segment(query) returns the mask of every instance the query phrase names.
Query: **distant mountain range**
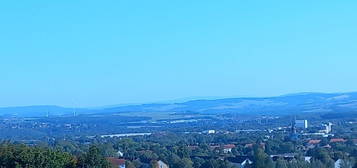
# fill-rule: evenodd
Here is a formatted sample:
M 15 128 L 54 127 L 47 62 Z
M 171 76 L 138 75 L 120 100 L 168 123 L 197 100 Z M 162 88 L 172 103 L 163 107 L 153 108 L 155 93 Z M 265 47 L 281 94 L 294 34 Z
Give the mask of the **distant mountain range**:
M 80 112 L 86 112 L 89 110 L 85 109 L 81 109 L 67 108 L 58 106 L 46 105 L 37 105 L 35 106 L 30 106 L 10 107 L 6 107 L 0 108 L 0 116 L 9 116 L 28 117 L 43 117 L 49 115 L 54 115 L 58 116 L 63 115 L 69 115 L 79 111 Z
M 357 92 L 352 92 L 348 93 L 306 93 L 292 94 L 274 97 L 246 98 L 230 98 L 210 100 L 196 100 L 179 103 L 169 103 L 132 105 L 122 106 L 109 106 L 101 108 L 90 109 L 82 108 L 75 109 L 56 106 L 38 106 L 12 107 L 0 108 L 0 115 L 28 117 L 36 117 L 50 115 L 72 115 L 74 111 L 78 114 L 88 114 L 111 113 L 136 112 L 166 112 L 189 113 L 214 114 L 221 113 L 259 114 L 281 114 L 304 113 L 329 112 L 352 112 L 357 111 Z

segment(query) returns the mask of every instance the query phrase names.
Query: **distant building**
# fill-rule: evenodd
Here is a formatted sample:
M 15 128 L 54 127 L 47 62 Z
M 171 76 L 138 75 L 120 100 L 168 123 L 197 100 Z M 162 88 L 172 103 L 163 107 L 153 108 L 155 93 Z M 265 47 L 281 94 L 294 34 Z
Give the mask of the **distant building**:
M 217 132 L 214 130 L 206 130 L 201 133 L 208 134 L 215 134 Z
M 233 148 L 235 148 L 235 145 L 233 144 L 226 144 L 228 145 L 224 145 L 223 148 L 223 152 L 226 153 L 231 153 Z
M 243 147 L 248 148 L 253 148 L 254 144 L 250 143 L 251 144 L 245 144 L 245 146 Z M 265 149 L 265 145 L 267 144 L 263 143 L 260 143 L 259 146 L 260 147 L 264 149 Z
M 254 144 L 250 143 L 251 144 L 245 144 L 245 146 L 243 147 L 248 148 L 252 148 Z
M 309 140 L 308 144 L 315 145 L 319 144 L 321 141 L 322 140 Z
M 321 147 L 329 149 L 332 148 L 331 145 L 327 144 L 327 145 Z
M 298 128 L 303 129 L 307 129 L 308 127 L 308 121 L 306 120 L 295 120 L 295 127 Z
M 334 138 L 330 140 L 331 143 L 335 143 L 342 142 L 342 143 L 347 141 L 347 140 L 340 138 Z
M 156 165 L 155 163 L 155 168 L 169 168 L 169 166 L 165 163 L 163 161 L 159 160 L 159 162 L 158 160 Z
M 125 168 L 125 161 L 124 159 L 120 159 L 112 157 L 110 157 L 106 159 L 111 163 L 114 168 Z
M 320 144 L 321 140 L 309 140 L 306 147 L 309 149 L 313 149 L 314 148 L 318 145 Z
M 120 151 L 117 152 L 118 157 L 123 157 L 124 155 L 124 153 Z
M 332 123 L 328 122 L 330 123 L 324 124 L 323 123 L 324 129 L 325 130 L 321 130 L 327 134 L 331 133 L 332 131 Z
M 295 159 L 296 155 L 295 153 L 287 153 L 285 154 L 271 155 L 270 156 L 273 161 L 277 161 L 279 159 L 288 160 L 286 161 L 291 161 Z
M 252 160 L 254 160 L 254 158 L 247 156 L 237 156 L 235 157 L 229 157 L 225 159 L 228 159 L 226 160 L 230 162 L 237 167 L 240 168 L 251 167 L 249 166 L 253 164 Z
M 334 164 L 334 168 L 343 168 L 341 167 L 346 168 L 344 167 L 348 168 L 352 168 L 353 167 L 353 163 L 349 162 L 351 161 L 341 160 L 343 159 L 340 159 L 336 160 Z
M 310 163 L 312 158 L 313 157 L 305 156 L 304 159 L 306 162 Z

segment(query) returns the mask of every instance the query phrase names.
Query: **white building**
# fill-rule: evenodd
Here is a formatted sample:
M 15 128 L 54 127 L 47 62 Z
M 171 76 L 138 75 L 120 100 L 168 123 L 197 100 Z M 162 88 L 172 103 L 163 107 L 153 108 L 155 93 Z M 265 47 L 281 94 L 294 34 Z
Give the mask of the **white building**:
M 353 164 L 349 161 L 344 160 L 340 159 L 338 159 L 334 164 L 334 168 L 343 168 L 341 167 L 346 168 L 344 167 L 348 168 L 352 168 L 353 166 Z
M 237 147 L 233 144 L 226 144 L 228 145 L 224 145 L 223 148 L 223 152 L 227 154 L 227 153 L 231 153 L 233 148 Z
M 208 134 L 215 134 L 217 132 L 214 130 L 206 130 L 201 133 Z
M 298 128 L 307 129 L 308 127 L 308 121 L 306 120 L 295 120 L 295 127 Z
M 154 168 L 169 168 L 169 166 L 165 163 L 163 161 L 159 160 L 157 163 L 156 167 Z
M 329 123 L 323 125 L 325 128 L 324 132 L 328 134 L 328 133 L 332 132 L 332 123 L 329 122 Z
M 118 151 L 117 154 L 118 157 L 123 157 L 124 155 L 124 153 L 120 151 Z

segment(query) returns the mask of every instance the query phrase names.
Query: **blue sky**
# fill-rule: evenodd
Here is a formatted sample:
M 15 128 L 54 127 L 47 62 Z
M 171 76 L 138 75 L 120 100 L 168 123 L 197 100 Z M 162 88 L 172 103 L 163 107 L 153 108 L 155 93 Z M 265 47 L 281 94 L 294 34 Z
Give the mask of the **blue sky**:
M 11 106 L 49 104 L 67 106 L 97 106 L 115 104 L 153 102 L 190 97 L 198 97 L 215 96 L 220 97 L 243 96 L 269 96 L 300 92 L 336 92 L 357 91 L 357 47 L 357 1 L 301 0 L 297 1 L 233 0 L 212 1 L 208 0 L 150 1 L 131 1 L 117 0 L 109 1 L 72 0 L 52 1 L 36 0 L 34 1 L 12 1 L 0 2 L 0 106 Z

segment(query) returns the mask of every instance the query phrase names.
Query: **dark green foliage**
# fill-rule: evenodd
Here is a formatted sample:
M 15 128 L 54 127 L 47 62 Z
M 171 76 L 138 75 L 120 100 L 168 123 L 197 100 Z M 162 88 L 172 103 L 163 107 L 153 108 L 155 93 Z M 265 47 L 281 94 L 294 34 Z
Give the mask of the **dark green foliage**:
M 331 143 L 329 138 L 312 137 L 311 139 L 322 139 L 321 143 L 312 149 L 306 148 L 309 138 L 302 139 L 292 143 L 283 132 L 274 134 L 268 134 L 264 132 L 242 133 L 237 134 L 233 133 L 201 134 L 190 133 L 190 134 L 164 132 L 155 134 L 152 136 L 141 136 L 126 138 L 103 138 L 99 137 L 74 139 L 68 138 L 64 140 L 57 139 L 50 142 L 39 143 L 35 146 L 16 145 L 9 143 L 0 144 L 0 168 L 5 167 L 13 168 L 18 167 L 37 167 L 41 168 L 44 167 L 109 168 L 111 166 L 104 157 L 119 157 L 117 151 L 122 152 L 128 168 L 150 168 L 161 160 L 172 168 L 233 168 L 239 166 L 233 158 L 249 157 L 249 160 L 253 161 L 253 165 L 246 165 L 246 168 L 328 168 L 333 167 L 334 163 L 337 159 L 343 159 L 341 167 L 352 167 L 357 168 L 357 147 L 352 140 L 357 138 L 355 135 L 338 136 L 350 141 L 338 143 Z M 235 146 L 231 152 L 223 152 L 223 147 L 228 144 L 234 144 Z M 295 157 L 282 158 L 283 154 L 293 154 Z M 305 161 L 304 155 L 313 157 L 310 162 Z M 277 155 L 272 159 L 269 155 Z M 322 147 L 326 144 L 332 147 Z
M 219 160 L 215 160 L 211 159 L 203 163 L 203 165 L 199 168 L 234 168 L 234 166 L 229 163 L 230 162 Z
M 274 168 L 274 165 L 271 159 L 262 149 L 258 147 L 254 147 L 254 167 L 257 168 Z
M 75 156 L 68 153 L 59 151 L 58 149 L 52 149 L 45 147 L 31 147 L 24 145 L 15 144 L 7 143 L 2 143 L 0 146 L 0 167 L 3 168 L 66 168 L 110 168 L 111 166 L 107 161 L 101 154 L 98 148 L 94 146 L 90 147 L 89 151 L 81 155 L 77 160 Z
M 17 145 L 6 143 L 0 144 L 0 167 L 13 168 L 22 167 L 45 168 L 72 168 L 76 167 L 76 162 L 74 157 L 69 154 L 49 149 L 48 148 L 30 147 L 23 145 Z
M 80 157 L 78 161 L 78 165 L 79 167 L 90 168 L 110 168 L 111 166 L 109 162 L 105 159 L 99 150 L 96 146 L 91 146 L 89 149 L 89 151 L 81 156 Z

